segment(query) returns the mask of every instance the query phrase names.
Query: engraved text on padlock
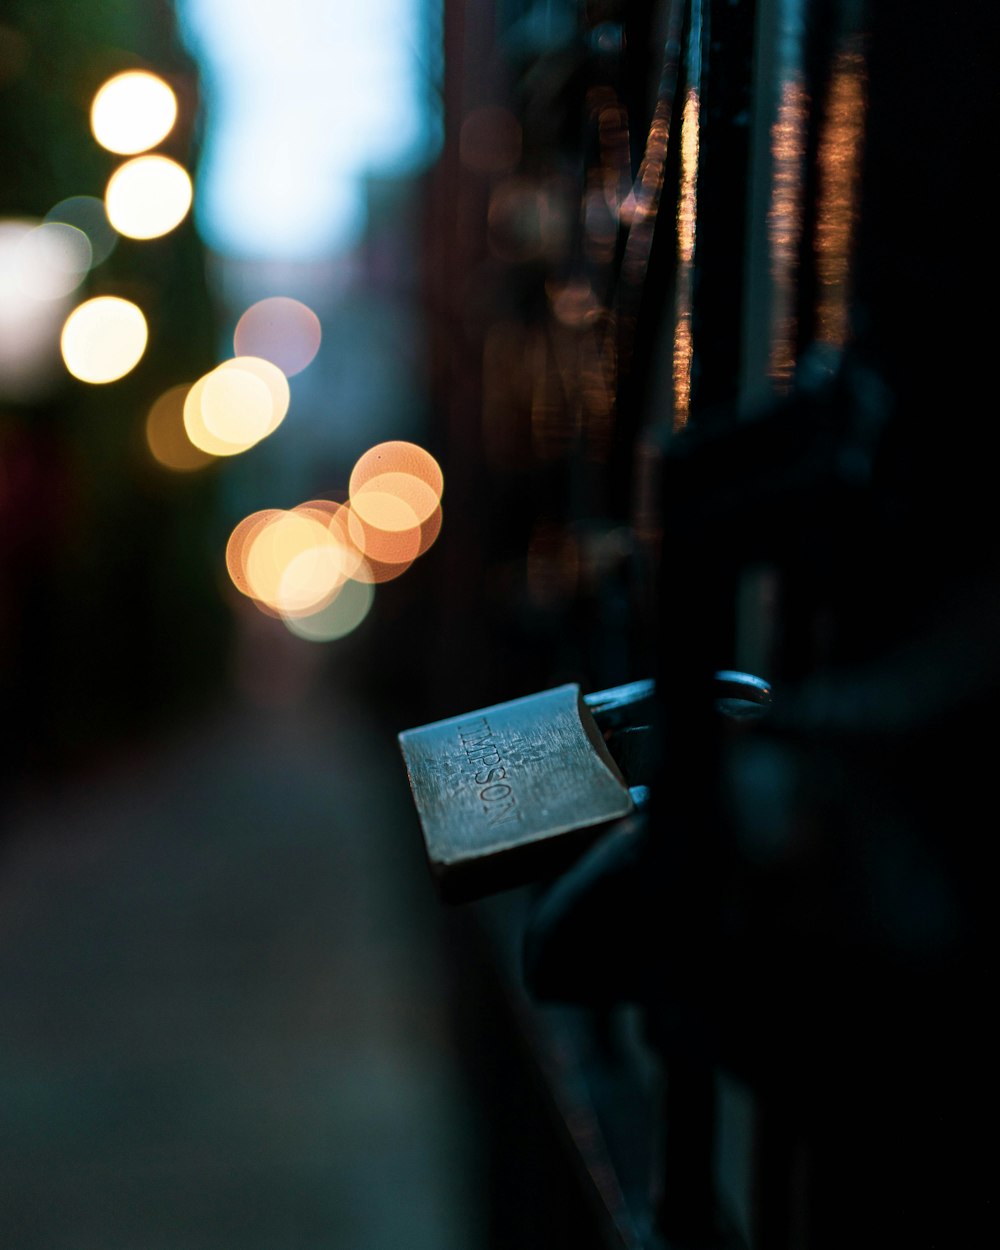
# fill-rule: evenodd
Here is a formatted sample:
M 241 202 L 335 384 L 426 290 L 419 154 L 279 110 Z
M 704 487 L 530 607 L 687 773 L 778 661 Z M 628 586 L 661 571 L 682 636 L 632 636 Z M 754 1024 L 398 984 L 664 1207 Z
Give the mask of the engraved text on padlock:
M 547 842 L 571 833 L 590 829 L 628 814 L 634 808 L 629 789 L 575 683 L 400 733 L 399 739 L 424 834 L 430 864 L 446 893 L 477 894 L 475 878 L 487 864 L 492 886 L 506 870 L 512 884 L 526 877 L 526 862 L 536 863 Z

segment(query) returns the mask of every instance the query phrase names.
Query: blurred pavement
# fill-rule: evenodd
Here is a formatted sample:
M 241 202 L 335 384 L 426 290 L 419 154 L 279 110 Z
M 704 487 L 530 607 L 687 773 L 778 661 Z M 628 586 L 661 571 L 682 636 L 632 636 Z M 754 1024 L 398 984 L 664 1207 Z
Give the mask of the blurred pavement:
M 238 702 L 158 749 L 138 748 L 95 774 L 66 781 L 20 800 L 0 843 L 0 1247 L 16 1250 L 475 1250 L 476 1146 L 448 1022 L 436 909 L 394 737 L 352 700 L 334 707 L 328 694 L 323 704 L 270 708 Z

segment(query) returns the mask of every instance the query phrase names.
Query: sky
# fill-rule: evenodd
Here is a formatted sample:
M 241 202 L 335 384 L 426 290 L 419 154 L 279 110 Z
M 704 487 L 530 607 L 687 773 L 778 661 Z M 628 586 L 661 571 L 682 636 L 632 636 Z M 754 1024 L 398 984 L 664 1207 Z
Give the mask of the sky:
M 301 261 L 337 255 L 358 241 L 366 222 L 365 176 L 415 173 L 435 156 L 439 140 L 440 12 L 433 0 L 272 0 L 176 0 L 184 42 L 199 62 L 204 100 L 204 140 L 195 210 L 199 228 L 210 248 L 224 255 Z

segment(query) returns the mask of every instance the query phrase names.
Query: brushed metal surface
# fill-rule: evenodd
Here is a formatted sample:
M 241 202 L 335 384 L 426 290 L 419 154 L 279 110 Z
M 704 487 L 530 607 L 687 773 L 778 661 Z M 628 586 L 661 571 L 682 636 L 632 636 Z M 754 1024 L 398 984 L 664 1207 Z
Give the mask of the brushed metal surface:
M 575 683 L 400 733 L 399 740 L 433 871 L 441 876 L 486 859 L 622 817 L 634 808 L 628 789 Z

